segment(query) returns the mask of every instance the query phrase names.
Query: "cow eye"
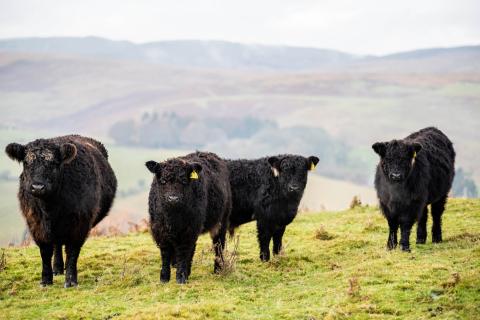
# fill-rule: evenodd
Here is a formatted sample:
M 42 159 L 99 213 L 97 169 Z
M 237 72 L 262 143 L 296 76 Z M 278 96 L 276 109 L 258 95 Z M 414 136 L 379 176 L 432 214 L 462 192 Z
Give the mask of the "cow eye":
M 52 161 L 54 157 L 52 152 L 48 151 L 45 151 L 41 153 L 41 157 L 42 156 L 44 160 L 48 161 Z
M 161 178 L 159 182 L 160 182 L 161 185 L 165 185 L 166 184 L 166 180 L 162 178 Z
M 31 163 L 36 159 L 36 155 L 32 152 L 28 152 L 26 155 L 25 160 L 27 163 Z

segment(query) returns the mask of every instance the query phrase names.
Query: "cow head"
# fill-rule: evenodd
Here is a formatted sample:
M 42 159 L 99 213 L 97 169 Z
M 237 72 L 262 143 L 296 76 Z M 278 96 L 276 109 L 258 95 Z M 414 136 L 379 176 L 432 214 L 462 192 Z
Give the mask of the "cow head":
M 380 156 L 380 167 L 384 174 L 390 182 L 399 183 L 407 179 L 411 172 L 415 164 L 415 159 L 417 154 L 423 147 L 418 143 L 407 142 L 402 140 L 393 140 L 389 142 L 378 142 L 372 145 L 373 150 Z
M 281 155 L 267 158 L 271 167 L 272 173 L 279 185 L 282 193 L 286 196 L 293 195 L 301 196 L 305 188 L 307 181 L 307 177 L 308 171 L 314 170 L 319 161 L 319 157 L 311 156 L 307 158 L 302 156 L 292 155 Z
M 23 169 L 21 183 L 21 187 L 29 192 L 36 197 L 46 197 L 57 191 L 61 182 L 62 174 L 64 166 L 74 160 L 77 154 L 77 149 L 75 145 L 70 143 L 66 143 L 60 145 L 43 140 L 37 140 L 26 145 L 22 145 L 17 143 L 8 144 L 5 150 L 7 154 L 10 158 L 23 164 Z
M 173 159 L 160 163 L 153 161 L 146 162 L 146 166 L 150 172 L 154 173 L 162 203 L 168 206 L 177 206 L 186 205 L 185 200 L 194 198 L 195 191 L 199 182 L 202 178 L 201 174 L 202 168 L 201 164 L 194 162 L 188 162 L 181 159 Z

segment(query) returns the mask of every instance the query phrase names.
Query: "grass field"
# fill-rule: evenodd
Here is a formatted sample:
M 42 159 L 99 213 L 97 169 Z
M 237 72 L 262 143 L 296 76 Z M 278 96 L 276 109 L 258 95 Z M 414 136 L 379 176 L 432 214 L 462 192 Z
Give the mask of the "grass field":
M 286 229 L 284 254 L 268 263 L 259 262 L 253 223 L 240 228 L 237 261 L 233 272 L 221 276 L 212 274 L 213 260 L 208 236 L 202 236 L 199 242 L 189 283 L 180 287 L 174 281 L 167 284 L 159 284 L 159 254 L 148 233 L 139 233 L 121 237 L 93 238 L 87 241 L 79 260 L 79 287 L 75 289 L 63 289 L 63 276 L 55 278 L 53 287 L 43 289 L 39 287 L 40 273 L 40 257 L 36 246 L 4 249 L 6 267 L 0 271 L 0 318 L 9 319 L 33 318 L 38 319 L 75 319 L 79 318 L 118 319 L 136 318 L 181 319 L 363 319 L 371 318 L 392 319 L 475 319 L 480 313 L 480 200 L 451 200 L 444 218 L 444 243 L 435 245 L 429 243 L 421 246 L 412 245 L 412 253 L 404 253 L 398 250 L 387 252 L 384 247 L 387 235 L 386 223 L 375 207 L 362 207 L 347 211 L 301 215 Z

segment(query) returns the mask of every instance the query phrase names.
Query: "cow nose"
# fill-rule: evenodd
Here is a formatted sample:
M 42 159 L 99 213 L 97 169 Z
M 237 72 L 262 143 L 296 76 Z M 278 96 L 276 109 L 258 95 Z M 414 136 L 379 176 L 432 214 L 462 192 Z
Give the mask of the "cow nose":
M 401 174 L 399 173 L 390 173 L 390 178 L 393 180 L 397 180 L 401 178 Z
M 40 191 L 44 189 L 45 187 L 45 185 L 40 183 L 34 183 L 33 185 L 32 183 L 32 187 L 31 185 L 33 191 Z
M 297 191 L 299 188 L 299 186 L 295 185 L 290 185 L 289 184 L 288 189 L 290 192 Z
M 171 196 L 167 196 L 167 201 L 172 202 L 176 202 L 180 199 L 179 198 L 178 196 L 170 195 Z

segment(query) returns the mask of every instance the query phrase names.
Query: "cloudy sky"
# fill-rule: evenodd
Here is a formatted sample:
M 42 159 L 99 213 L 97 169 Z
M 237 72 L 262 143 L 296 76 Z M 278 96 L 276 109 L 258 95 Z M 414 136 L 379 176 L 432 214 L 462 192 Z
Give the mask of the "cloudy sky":
M 382 54 L 419 48 L 480 44 L 480 0 L 410 0 L 396 1 L 374 0 L 235 0 L 178 0 L 174 1 L 154 0 L 119 1 L 115 0 L 0 0 L 0 38 L 43 36 L 99 36 L 117 40 L 127 40 L 138 42 L 179 39 L 223 40 L 250 43 L 307 46 L 336 49 L 357 54 Z

